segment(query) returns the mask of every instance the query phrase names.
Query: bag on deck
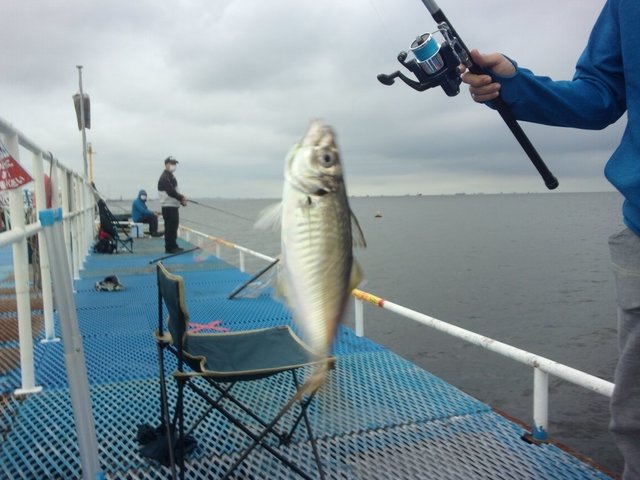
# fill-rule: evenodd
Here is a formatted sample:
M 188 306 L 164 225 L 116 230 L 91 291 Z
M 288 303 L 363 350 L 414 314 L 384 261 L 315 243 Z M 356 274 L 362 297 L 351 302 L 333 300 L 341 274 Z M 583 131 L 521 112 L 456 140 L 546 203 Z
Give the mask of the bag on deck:
M 121 284 L 117 276 L 112 275 L 107 277 L 102 281 L 98 281 L 95 285 L 95 289 L 99 291 L 120 291 L 124 289 L 124 285 Z
M 116 249 L 116 245 L 115 241 L 111 235 L 103 230 L 99 231 L 98 239 L 94 247 L 94 252 L 99 253 L 107 253 L 112 254 Z

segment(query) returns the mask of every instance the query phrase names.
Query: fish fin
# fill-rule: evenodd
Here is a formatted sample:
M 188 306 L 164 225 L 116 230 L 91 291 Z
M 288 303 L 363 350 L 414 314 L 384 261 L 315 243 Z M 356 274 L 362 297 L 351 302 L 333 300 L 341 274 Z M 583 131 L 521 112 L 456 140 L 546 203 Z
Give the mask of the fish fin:
M 362 282 L 364 278 L 363 270 L 361 268 L 358 262 L 354 259 L 351 269 L 351 275 L 349 285 L 349 292 L 358 287 Z
M 330 367 L 330 361 L 327 360 L 315 369 L 313 373 L 309 376 L 305 382 L 298 390 L 296 394 L 296 399 L 299 400 L 305 395 L 309 395 L 314 393 L 326 383 Z
M 272 228 L 277 229 L 280 227 L 282 214 L 282 201 L 277 203 L 269 206 L 262 210 L 259 215 L 257 220 L 254 225 L 254 228 L 264 230 Z
M 357 219 L 354 213 L 350 210 L 351 221 L 351 225 L 353 241 L 353 247 L 359 247 L 366 248 L 366 241 L 364 235 Z

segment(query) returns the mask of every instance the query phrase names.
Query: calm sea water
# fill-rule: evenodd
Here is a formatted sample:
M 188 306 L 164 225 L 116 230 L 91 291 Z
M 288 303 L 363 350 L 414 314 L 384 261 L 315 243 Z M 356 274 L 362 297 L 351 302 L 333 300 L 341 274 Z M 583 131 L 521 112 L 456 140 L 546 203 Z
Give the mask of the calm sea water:
M 362 289 L 399 304 L 612 381 L 617 358 L 615 296 L 607 243 L 608 236 L 623 227 L 620 215 L 621 197 L 616 193 L 593 193 L 577 194 L 523 194 L 352 198 L 351 207 L 360 220 L 369 248 L 355 252 L 369 282 Z M 533 374 L 531 369 L 474 346 L 469 345 L 378 308 L 366 306 L 365 311 L 365 331 L 366 335 L 479 399 L 531 424 Z M 550 435 L 617 473 L 621 470 L 621 458 L 607 430 L 609 416 L 608 399 L 553 378 L 550 382 Z M 252 230 L 252 222 L 192 204 L 181 211 L 181 222 L 196 229 L 273 256 L 279 253 L 279 233 Z M 199 199 L 202 203 L 251 219 L 274 200 L 241 200 Z M 353 325 L 353 314 L 349 311 L 346 322 Z M 249 267 L 259 269 L 264 263 Z

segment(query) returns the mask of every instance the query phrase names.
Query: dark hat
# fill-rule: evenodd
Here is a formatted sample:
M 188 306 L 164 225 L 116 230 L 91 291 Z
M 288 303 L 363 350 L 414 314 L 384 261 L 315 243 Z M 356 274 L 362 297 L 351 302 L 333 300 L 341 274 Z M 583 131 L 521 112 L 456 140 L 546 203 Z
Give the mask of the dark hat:
M 171 156 L 168 156 L 164 161 L 165 165 L 169 163 L 173 164 L 177 164 L 179 163 L 176 159 Z

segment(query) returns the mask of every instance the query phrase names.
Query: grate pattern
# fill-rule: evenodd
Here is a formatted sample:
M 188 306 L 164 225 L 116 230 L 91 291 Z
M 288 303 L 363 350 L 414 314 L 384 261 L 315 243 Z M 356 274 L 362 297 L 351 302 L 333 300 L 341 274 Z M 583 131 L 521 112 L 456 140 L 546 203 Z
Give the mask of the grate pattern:
M 371 341 L 359 338 L 348 328 L 340 327 L 335 349 L 339 362 L 309 412 L 328 479 L 601 479 L 608 478 L 551 445 L 533 446 L 521 440 L 523 429 L 491 411 L 489 407 Z M 93 255 L 87 261 L 82 280 L 75 282 L 78 320 L 83 339 L 101 462 L 108 479 L 166 479 L 170 470 L 139 457 L 136 439 L 137 424 L 159 424 L 159 394 L 157 352 L 152 334 L 157 322 L 157 293 L 155 283 L 155 267 L 148 262 L 162 256 L 162 239 L 138 239 L 134 247 L 135 254 Z M 71 479 L 80 477 L 79 454 L 64 365 L 62 343 L 35 343 L 36 380 L 45 392 L 18 400 L 9 395 L 0 396 L 0 478 L 23 479 Z M 291 315 L 283 305 L 264 294 L 256 298 L 227 299 L 228 294 L 250 276 L 213 257 L 202 258 L 188 254 L 166 259 L 167 266 L 185 277 L 188 307 L 192 323 L 207 324 L 217 319 L 230 331 L 291 324 Z M 206 417 L 193 433 L 199 444 L 188 463 L 187 478 L 201 480 L 218 478 L 247 444 L 246 437 L 216 412 Z M 233 392 L 247 404 L 258 405 L 267 418 L 292 394 L 291 385 L 277 377 L 238 386 Z M 294 478 L 286 468 L 268 454 L 259 449 L 253 452 L 237 473 L 238 479 Z M 314 477 L 316 468 L 302 429 L 285 453 Z M 19 372 L 11 365 L 0 372 L 0 392 L 10 392 L 19 385 Z M 126 288 L 121 292 L 95 292 L 94 283 L 116 273 Z M 187 389 L 187 424 L 194 422 L 206 408 L 204 402 Z M 166 367 L 169 373 L 175 368 L 175 360 L 167 354 Z M 175 383 L 169 376 L 170 398 L 175 398 Z M 291 416 L 283 418 L 284 426 L 291 423 Z
M 327 398 L 354 393 L 329 390 L 321 395 L 318 408 L 310 413 L 319 441 L 319 447 L 328 478 L 381 479 L 498 479 L 603 479 L 607 477 L 580 463 L 552 445 L 535 446 L 520 440 L 524 430 L 485 408 L 475 413 L 462 413 L 427 421 L 415 419 L 407 423 L 396 424 L 388 420 L 385 425 L 370 425 L 363 416 L 361 424 L 328 432 L 324 429 L 326 417 L 336 417 L 335 425 L 342 425 L 341 418 L 349 413 L 337 412 Z M 78 478 L 79 472 L 78 453 L 67 391 L 59 390 L 29 397 L 20 408 L 11 432 L 0 450 L 0 475 L 10 478 Z M 157 424 L 159 407 L 157 382 L 148 380 L 93 387 L 92 394 L 101 461 L 108 478 L 167 478 L 168 470 L 137 455 L 136 426 L 141 423 Z M 219 416 L 213 413 L 194 433 L 199 445 L 189 462 L 187 479 L 217 478 L 246 444 L 245 438 Z M 240 471 L 240 478 L 291 478 L 285 467 L 257 449 Z M 262 390 L 251 385 L 239 394 L 246 401 L 262 401 L 273 396 L 280 400 L 288 393 L 279 382 L 267 381 Z M 312 472 L 315 467 L 307 444 L 299 438 L 285 451 L 306 470 Z M 205 406 L 188 392 L 187 400 L 191 406 L 188 422 L 193 421 Z M 41 451 L 33 452 L 32 445 L 39 445 Z

